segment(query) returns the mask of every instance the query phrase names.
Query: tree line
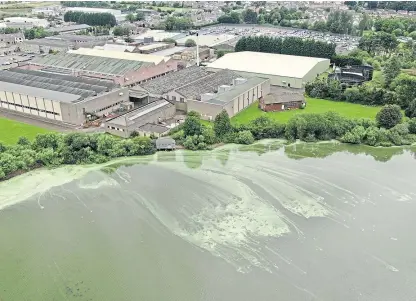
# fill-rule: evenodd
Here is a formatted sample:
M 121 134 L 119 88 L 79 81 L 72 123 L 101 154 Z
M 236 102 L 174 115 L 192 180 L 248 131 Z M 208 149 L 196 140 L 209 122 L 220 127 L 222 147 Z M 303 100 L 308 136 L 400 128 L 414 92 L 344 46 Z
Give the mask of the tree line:
M 115 16 L 109 13 L 88 13 L 76 11 L 69 11 L 64 14 L 64 21 L 67 22 L 75 22 L 79 24 L 86 24 L 92 26 L 107 26 L 105 25 L 112 27 L 116 25 L 116 21 Z
M 20 31 L 19 28 L 5 27 L 7 28 L 0 28 L 0 34 L 9 34 L 18 33 Z
M 246 37 L 242 37 L 237 43 L 235 47 L 235 52 L 244 51 L 248 51 L 272 53 L 292 55 L 317 57 L 322 58 L 332 58 L 335 54 L 335 44 L 312 40 L 313 39 L 304 39 L 296 37 L 292 37 L 280 38 L 263 36 L 253 37 L 250 36 Z
M 82 7 L 101 8 L 106 8 L 110 6 L 110 3 L 105 1 L 61 1 L 61 5 L 65 7 Z
M 122 139 L 109 135 L 100 133 L 98 134 L 76 133 L 64 134 L 56 133 L 38 134 L 33 142 L 24 137 L 19 138 L 17 145 L 7 146 L 0 143 L 0 179 L 6 179 L 16 174 L 39 167 L 46 166 L 50 166 L 54 167 L 65 164 L 82 164 L 103 163 L 118 157 L 147 155 L 155 153 L 156 150 L 153 142 L 150 138 L 142 137 L 137 137 L 129 139 Z
M 285 124 L 277 122 L 265 116 L 260 117 L 246 124 L 232 124 L 226 110 L 217 115 L 213 124 L 202 124 L 198 113 L 190 112 L 182 125 L 172 130 L 170 134 L 179 144 L 190 150 L 196 150 L 211 149 L 213 145 L 220 143 L 252 144 L 255 140 L 266 139 L 286 139 L 291 142 L 297 139 L 308 142 L 324 141 L 336 139 L 342 142 L 356 144 L 364 144 L 375 146 L 409 145 L 416 142 L 416 118 L 404 121 L 400 108 L 396 105 L 385 105 L 377 115 L 376 120 L 366 119 L 352 119 L 344 117 L 334 111 L 321 114 L 298 114 L 294 116 Z

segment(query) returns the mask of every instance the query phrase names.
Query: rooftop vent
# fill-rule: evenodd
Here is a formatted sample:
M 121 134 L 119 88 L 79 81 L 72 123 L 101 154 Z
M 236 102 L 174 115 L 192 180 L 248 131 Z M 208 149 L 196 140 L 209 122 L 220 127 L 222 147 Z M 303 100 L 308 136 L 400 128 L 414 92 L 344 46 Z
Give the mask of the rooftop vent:
M 247 80 L 244 78 L 237 78 L 233 80 L 233 85 L 239 85 L 245 83 Z
M 232 87 L 228 85 L 222 85 L 218 87 L 218 93 L 226 92 L 227 91 L 231 90 Z
M 207 101 L 214 98 L 215 94 L 211 93 L 205 93 L 203 94 L 202 94 L 200 98 L 202 102 L 203 101 Z

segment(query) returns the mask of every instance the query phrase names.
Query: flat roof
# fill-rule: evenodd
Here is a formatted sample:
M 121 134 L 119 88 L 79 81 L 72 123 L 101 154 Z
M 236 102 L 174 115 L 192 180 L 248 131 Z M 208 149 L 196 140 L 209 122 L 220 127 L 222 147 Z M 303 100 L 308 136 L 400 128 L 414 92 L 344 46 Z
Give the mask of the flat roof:
M 145 32 L 131 37 L 134 39 L 143 39 L 149 37 L 153 37 L 154 41 L 161 41 L 166 38 L 172 38 L 174 39 L 179 36 L 180 37 L 182 37 L 184 35 L 179 32 L 167 32 L 163 30 L 149 30 Z
M 0 82 L 0 91 L 23 94 L 41 98 L 63 102 L 73 102 L 79 99 L 81 96 L 68 93 L 55 91 L 40 88 L 5 82 Z
M 199 35 L 198 37 L 194 35 L 187 36 L 179 39 L 177 41 L 178 44 L 185 44 L 186 40 L 191 39 L 195 41 L 196 43 L 198 39 L 198 42 L 199 46 L 206 46 L 211 47 L 224 43 L 228 41 L 236 38 L 236 36 L 234 35 L 221 34 L 219 35 Z
M 80 48 L 76 50 L 69 50 L 68 53 L 86 55 L 91 56 L 111 58 L 116 59 L 120 59 L 145 62 L 158 64 L 163 61 L 167 61 L 171 58 L 167 57 L 164 57 L 150 54 L 128 53 L 117 51 L 86 48 Z
M 258 85 L 263 83 L 269 80 L 269 79 L 257 77 L 251 77 L 253 78 L 248 78 L 245 82 L 234 86 L 229 90 L 221 93 L 219 93 L 212 99 L 205 101 L 200 100 L 203 102 L 214 104 L 217 105 L 222 105 L 226 104 L 243 93 Z
M 208 68 L 221 69 L 228 69 L 236 71 L 282 76 L 294 78 L 303 78 L 317 63 L 325 61 L 329 63 L 329 59 L 310 57 L 297 56 L 255 52 L 245 51 L 243 52 L 227 53 L 227 54 L 215 61 L 207 65 Z
M 179 53 L 186 49 L 188 47 L 182 46 L 176 46 L 174 47 L 165 49 L 151 53 L 154 55 L 165 56 L 170 56 L 174 54 Z
M 158 100 L 142 107 L 134 110 L 123 115 L 117 117 L 108 121 L 107 123 L 112 124 L 114 124 L 124 126 L 128 126 L 133 124 L 137 121 L 142 120 L 141 116 L 142 117 L 152 112 L 163 110 L 168 107 L 172 106 L 174 105 L 165 100 Z
M 154 44 L 150 44 L 142 46 L 137 49 L 142 50 L 150 50 L 160 47 L 164 47 L 170 45 L 166 43 L 152 43 Z
M 48 28 L 48 31 L 57 32 L 62 32 L 78 30 L 86 29 L 90 28 L 90 26 L 86 24 L 77 24 L 75 25 L 71 25 L 59 27 L 54 27 Z
M 117 44 L 106 44 L 103 46 L 95 46 L 94 49 L 103 50 L 107 50 L 114 51 L 123 52 L 127 51 L 130 52 L 134 51 L 136 47 L 134 46 L 123 45 Z
M 159 124 L 156 124 L 148 123 L 138 128 L 139 131 L 154 133 L 158 133 L 161 134 L 166 132 L 170 130 L 171 129 L 167 127 Z

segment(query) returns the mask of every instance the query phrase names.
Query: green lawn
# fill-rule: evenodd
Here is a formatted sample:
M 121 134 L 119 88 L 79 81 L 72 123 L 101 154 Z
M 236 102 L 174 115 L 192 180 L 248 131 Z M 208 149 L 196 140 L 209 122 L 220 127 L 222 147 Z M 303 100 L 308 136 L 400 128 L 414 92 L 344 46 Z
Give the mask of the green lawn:
M 337 102 L 328 100 L 320 99 L 306 98 L 307 104 L 306 108 L 281 112 L 264 112 L 258 108 L 258 103 L 256 102 L 232 118 L 232 122 L 235 124 L 244 124 L 261 116 L 266 116 L 280 122 L 285 123 L 296 114 L 315 113 L 322 113 L 330 111 L 334 111 L 344 116 L 352 118 L 374 118 L 380 109 L 380 107 L 372 107 L 343 102 Z
M 19 137 L 24 136 L 31 140 L 39 133 L 46 133 L 51 131 L 46 129 L 15 121 L 7 119 L 0 118 L 0 142 L 11 145 L 17 142 Z

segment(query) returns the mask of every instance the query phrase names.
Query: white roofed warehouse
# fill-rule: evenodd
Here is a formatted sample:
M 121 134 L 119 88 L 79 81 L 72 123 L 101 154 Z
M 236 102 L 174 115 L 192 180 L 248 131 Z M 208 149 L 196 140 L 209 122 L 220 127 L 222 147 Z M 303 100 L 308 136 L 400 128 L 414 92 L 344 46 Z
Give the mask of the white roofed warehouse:
M 216 71 L 226 69 L 233 70 L 243 77 L 257 76 L 262 77 L 270 78 L 270 85 L 277 86 L 283 86 L 295 88 L 302 88 L 308 82 L 312 81 L 320 74 L 324 72 L 329 68 L 330 60 L 321 58 L 297 56 L 256 52 L 243 51 L 245 52 L 228 53 L 212 63 L 208 64 L 207 69 L 211 71 Z

